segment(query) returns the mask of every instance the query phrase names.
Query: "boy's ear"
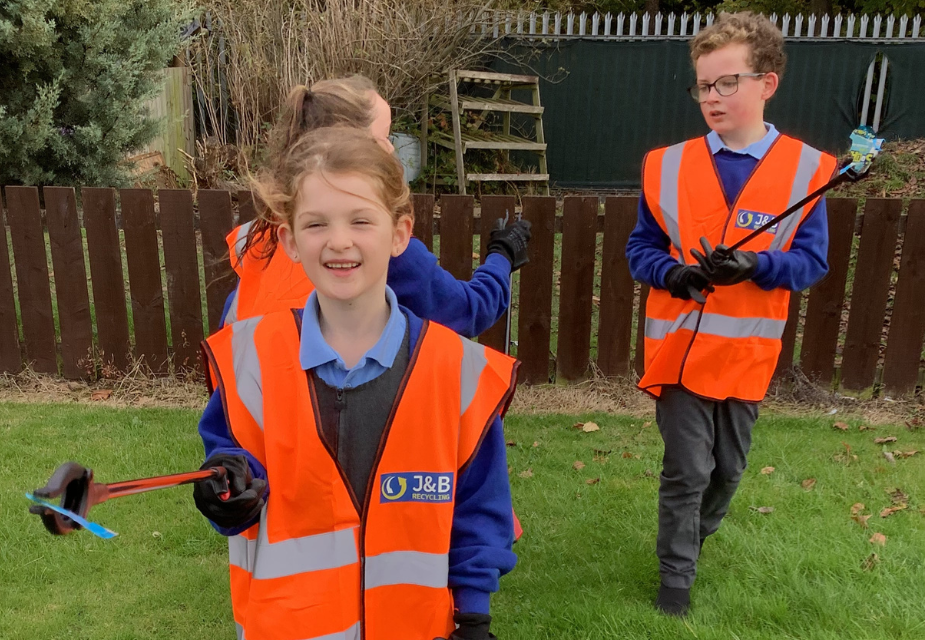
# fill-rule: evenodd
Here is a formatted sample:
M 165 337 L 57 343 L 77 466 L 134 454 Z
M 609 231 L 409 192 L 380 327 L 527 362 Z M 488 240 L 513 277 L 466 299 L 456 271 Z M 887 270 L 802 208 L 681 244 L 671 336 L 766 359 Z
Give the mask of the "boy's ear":
M 400 255 L 406 250 L 411 238 L 413 226 L 413 221 L 411 216 L 403 215 L 396 221 L 393 233 L 393 244 L 391 254 L 394 258 Z
M 295 263 L 299 263 L 300 259 L 297 246 L 295 242 L 294 235 L 291 228 L 287 223 L 283 223 L 278 228 L 277 233 L 279 244 L 283 249 L 289 258 Z
M 765 101 L 769 100 L 776 92 L 777 88 L 779 87 L 780 79 L 777 73 L 773 72 L 769 72 L 761 78 L 763 82 L 763 88 L 761 98 Z

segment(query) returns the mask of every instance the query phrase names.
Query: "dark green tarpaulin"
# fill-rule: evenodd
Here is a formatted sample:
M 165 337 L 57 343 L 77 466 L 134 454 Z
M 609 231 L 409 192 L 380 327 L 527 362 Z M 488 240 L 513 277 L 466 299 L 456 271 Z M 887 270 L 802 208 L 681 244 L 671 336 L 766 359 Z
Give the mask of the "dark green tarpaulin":
M 881 46 L 880 50 L 888 59 L 888 89 L 882 126 L 879 133 L 889 139 L 902 139 L 925 138 L 925 44 Z
M 511 64 L 496 65 L 497 70 L 533 73 L 541 76 L 541 97 L 546 110 L 543 117 L 551 178 L 559 187 L 612 188 L 634 188 L 639 186 L 641 160 L 647 150 L 707 133 L 699 108 L 684 91 L 693 81 L 687 41 L 607 41 L 573 40 L 538 45 L 528 64 L 519 68 Z M 781 130 L 822 149 L 834 152 L 846 151 L 850 131 L 857 125 L 860 97 L 869 64 L 879 49 L 875 43 L 836 42 L 792 42 L 787 44 L 788 65 L 779 94 L 768 104 L 767 118 Z M 923 74 L 921 61 L 915 69 L 914 55 L 903 56 L 897 63 L 897 72 Z M 912 92 L 904 92 L 912 110 Z M 925 126 L 920 115 L 918 127 Z

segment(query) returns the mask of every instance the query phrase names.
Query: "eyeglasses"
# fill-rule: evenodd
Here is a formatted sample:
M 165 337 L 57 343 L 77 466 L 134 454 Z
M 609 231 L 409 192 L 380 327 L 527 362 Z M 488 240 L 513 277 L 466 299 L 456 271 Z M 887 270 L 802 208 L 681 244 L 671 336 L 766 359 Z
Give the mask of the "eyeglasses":
M 697 84 L 690 86 L 687 90 L 693 100 L 699 104 L 707 101 L 711 88 L 715 88 L 718 95 L 724 97 L 731 96 L 737 92 L 739 84 L 739 78 L 758 78 L 767 74 L 765 73 L 753 73 L 744 73 L 722 76 L 712 83 L 706 84 Z

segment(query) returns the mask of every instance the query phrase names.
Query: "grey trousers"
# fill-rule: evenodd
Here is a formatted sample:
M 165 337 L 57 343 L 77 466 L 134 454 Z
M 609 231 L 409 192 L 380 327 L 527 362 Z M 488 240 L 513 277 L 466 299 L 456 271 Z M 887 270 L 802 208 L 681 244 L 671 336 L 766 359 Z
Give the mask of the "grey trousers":
M 674 588 L 690 588 L 694 582 L 701 541 L 718 529 L 747 465 L 746 457 L 750 447 L 752 428 L 758 417 L 758 404 L 732 400 L 714 401 L 702 399 L 678 387 L 664 388 L 656 404 L 656 419 L 665 447 L 659 492 L 659 511 L 657 553 L 662 584 Z

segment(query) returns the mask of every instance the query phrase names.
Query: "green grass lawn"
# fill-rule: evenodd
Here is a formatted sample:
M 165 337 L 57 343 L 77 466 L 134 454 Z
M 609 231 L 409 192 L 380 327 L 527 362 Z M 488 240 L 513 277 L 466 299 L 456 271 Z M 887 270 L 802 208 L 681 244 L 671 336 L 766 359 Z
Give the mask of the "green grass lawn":
M 831 418 L 763 416 L 757 425 L 751 464 L 722 530 L 705 544 L 691 617 L 685 622 L 663 618 L 650 607 L 658 583 L 654 546 L 660 443 L 656 426 L 644 419 L 600 414 L 587 416 L 508 416 L 507 425 L 513 494 L 527 534 L 515 547 L 521 560 L 493 600 L 494 630 L 501 640 L 582 639 L 873 639 L 925 637 L 925 513 L 925 453 L 888 463 L 873 437 L 896 436 L 899 441 L 884 446 L 891 451 L 925 450 L 925 432 L 880 426 L 876 431 L 834 431 Z M 101 482 L 196 469 L 202 458 L 194 410 L 118 409 L 80 405 L 0 404 L 0 639 L 35 639 L 233 638 L 224 542 L 195 510 L 187 487 L 119 499 L 93 509 L 93 519 L 121 534 L 108 543 L 83 532 L 63 538 L 49 537 L 36 517 L 29 515 L 23 492 L 41 485 L 56 466 L 69 458 L 94 467 Z M 884 519 L 878 514 L 893 503 L 888 492 L 898 488 L 906 494 L 908 508 Z M 871 516 L 867 530 L 851 519 L 851 506 L 860 501 Z M 578 420 L 594 420 L 601 430 L 588 434 L 571 427 Z M 885 547 L 868 542 L 874 532 L 886 535 Z M 817 480 L 810 491 L 800 485 L 808 477 Z M 774 507 L 773 513 L 759 514 L 757 507 Z M 875 552 L 870 568 L 861 566 Z

